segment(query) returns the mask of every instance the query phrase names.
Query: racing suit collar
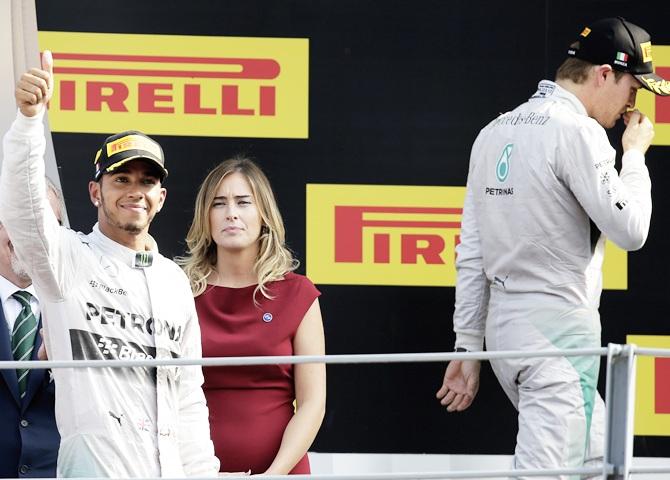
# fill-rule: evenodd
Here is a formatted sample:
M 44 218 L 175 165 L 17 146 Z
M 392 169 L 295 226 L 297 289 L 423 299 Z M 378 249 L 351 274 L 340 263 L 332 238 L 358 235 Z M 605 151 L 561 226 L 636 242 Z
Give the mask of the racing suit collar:
M 585 106 L 582 103 L 576 96 L 553 81 L 547 80 L 543 80 L 538 83 L 538 89 L 530 100 L 533 100 L 541 98 L 552 98 L 570 106 L 575 112 L 583 115 L 588 116 Z
M 100 231 L 97 221 L 93 227 L 91 235 L 95 238 L 99 246 L 109 255 L 129 266 L 134 267 L 136 258 L 138 252 L 122 245 L 106 236 Z M 148 240 L 147 251 L 152 253 L 154 258 L 159 255 L 157 244 L 153 238 L 148 234 Z

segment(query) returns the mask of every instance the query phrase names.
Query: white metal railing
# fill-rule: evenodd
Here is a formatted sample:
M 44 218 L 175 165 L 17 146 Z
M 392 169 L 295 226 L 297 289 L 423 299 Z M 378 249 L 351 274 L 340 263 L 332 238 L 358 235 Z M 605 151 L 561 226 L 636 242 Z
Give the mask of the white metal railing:
M 210 367 L 215 366 L 231 366 L 314 363 L 337 364 L 403 363 L 430 362 L 444 362 L 452 360 L 488 360 L 492 359 L 548 357 L 583 356 L 607 356 L 608 348 L 582 349 L 556 350 L 551 352 L 537 351 L 450 352 L 383 354 L 306 355 L 302 356 L 259 356 L 237 357 L 212 357 L 196 359 L 180 358 L 171 359 L 129 360 L 76 360 L 56 361 L 52 360 L 42 361 L 6 361 L 0 362 L 0 369 L 98 368 L 115 368 L 198 365 Z
M 337 474 L 300 474 L 287 476 L 283 475 L 262 475 L 262 480 L 432 480 L 449 479 L 498 478 L 514 477 L 521 475 L 529 477 L 544 477 L 558 475 L 597 475 L 603 472 L 601 467 L 594 468 L 517 470 L 481 471 L 426 472 L 378 473 L 347 475 Z M 250 476 L 232 475 L 226 474 L 223 478 L 233 480 L 250 480 Z M 189 477 L 189 480 L 211 480 L 211 478 L 199 478 Z M 77 477 L 77 480 L 101 480 L 98 478 L 83 478 Z M 150 478 L 136 479 L 132 480 L 165 480 L 160 478 Z M 52 479 L 30 479 L 34 480 L 54 480 Z M 117 480 L 129 480 L 121 478 Z
M 607 356 L 605 455 L 602 466 L 572 469 L 463 471 L 368 474 L 344 475 L 291 475 L 290 480 L 395 480 L 424 479 L 428 480 L 449 479 L 559 476 L 560 475 L 600 476 L 607 479 L 628 479 L 632 473 L 656 474 L 669 474 L 670 467 L 636 467 L 632 465 L 633 414 L 634 406 L 635 356 L 670 357 L 670 349 L 638 348 L 634 345 L 609 344 L 607 348 L 568 349 L 547 351 L 440 352 L 426 353 L 326 355 L 292 356 L 225 357 L 132 360 L 92 360 L 0 361 L 0 369 L 107 368 L 121 368 L 199 365 L 208 367 L 225 366 L 320 363 L 331 364 L 410 363 L 423 362 L 445 362 L 453 360 L 485 360 L 511 358 L 596 356 Z M 286 480 L 287 476 L 279 475 L 266 475 L 263 480 Z M 232 479 L 246 477 L 242 476 L 226 476 Z

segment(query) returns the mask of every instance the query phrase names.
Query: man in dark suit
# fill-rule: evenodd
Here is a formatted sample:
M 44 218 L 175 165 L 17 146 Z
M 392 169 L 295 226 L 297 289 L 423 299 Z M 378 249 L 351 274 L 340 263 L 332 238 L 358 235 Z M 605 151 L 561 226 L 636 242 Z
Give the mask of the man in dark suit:
M 54 383 L 48 370 L 27 370 L 1 369 L 0 377 L 0 478 L 36 477 L 55 477 L 58 448 L 60 440 L 54 416 Z M 39 305 L 31 280 L 14 254 L 13 247 L 5 229 L 0 222 L 0 307 L 0 360 L 37 359 L 42 344 Z M 60 223 L 63 213 L 63 202 L 59 191 L 52 183 L 47 182 L 48 196 L 51 206 Z

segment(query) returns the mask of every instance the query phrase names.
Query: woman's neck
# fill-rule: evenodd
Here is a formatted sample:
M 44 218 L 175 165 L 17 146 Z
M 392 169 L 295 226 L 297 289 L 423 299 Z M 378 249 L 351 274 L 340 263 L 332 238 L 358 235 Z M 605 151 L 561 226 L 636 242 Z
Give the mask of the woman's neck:
M 222 252 L 220 249 L 217 253 L 217 261 L 215 266 L 215 270 L 209 278 L 209 283 L 221 286 L 234 287 L 242 287 L 257 284 L 259 279 L 254 271 L 254 265 L 256 258 L 256 252 Z

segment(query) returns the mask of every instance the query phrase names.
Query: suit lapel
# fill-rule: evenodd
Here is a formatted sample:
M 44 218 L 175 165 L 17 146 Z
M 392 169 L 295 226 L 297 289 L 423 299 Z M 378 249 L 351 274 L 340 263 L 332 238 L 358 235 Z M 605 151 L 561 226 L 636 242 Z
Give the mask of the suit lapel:
M 3 310 L 0 306 L 0 360 L 14 360 L 11 351 L 11 338 Z M 0 372 L 16 403 L 20 405 L 20 401 L 18 389 L 18 383 L 16 370 L 12 369 L 2 369 Z

